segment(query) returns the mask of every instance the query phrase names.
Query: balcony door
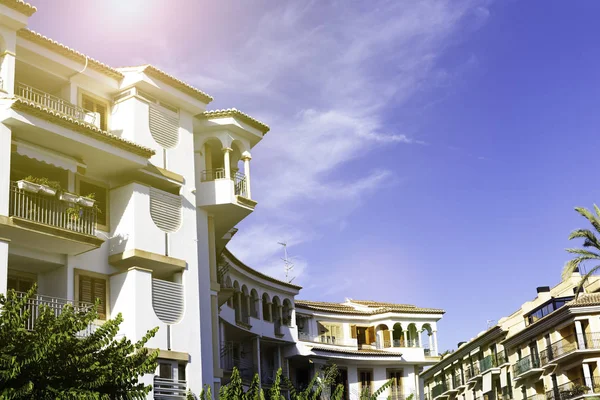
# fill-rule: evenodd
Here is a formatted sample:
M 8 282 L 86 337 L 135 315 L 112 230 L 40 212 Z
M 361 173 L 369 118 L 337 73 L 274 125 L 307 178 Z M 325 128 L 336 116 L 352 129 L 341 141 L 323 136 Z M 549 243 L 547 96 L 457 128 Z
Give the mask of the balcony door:
M 8 275 L 7 288 L 9 290 L 14 290 L 18 292 L 26 292 L 30 290 L 36 282 L 35 276 L 30 276 L 11 274 L 10 271 Z
M 391 395 L 390 400 L 398 400 L 403 399 L 402 394 L 402 378 L 403 372 L 400 370 L 396 371 L 388 371 L 388 379 L 393 381 L 390 391 Z

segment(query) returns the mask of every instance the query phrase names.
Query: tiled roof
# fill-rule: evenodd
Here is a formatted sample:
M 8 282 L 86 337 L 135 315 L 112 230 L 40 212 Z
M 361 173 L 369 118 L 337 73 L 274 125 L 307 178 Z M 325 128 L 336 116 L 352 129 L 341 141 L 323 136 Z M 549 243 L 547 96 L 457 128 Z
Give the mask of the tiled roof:
M 300 300 L 296 300 L 295 303 L 297 307 L 319 311 L 324 311 L 336 313 L 360 315 L 370 315 L 381 314 L 390 312 L 407 313 L 432 314 L 442 314 L 446 312 L 440 309 L 424 308 L 417 307 L 413 305 L 403 304 L 385 303 L 370 301 L 350 300 L 350 303 L 338 303 Z M 368 307 L 368 309 L 352 307 L 351 303 Z
M 112 144 L 125 150 L 143 157 L 148 158 L 155 154 L 154 150 L 119 137 L 101 129 L 91 124 L 77 120 L 19 97 L 15 97 L 12 105 L 12 109 L 25 111 L 30 114 L 39 116 L 44 119 L 87 135 L 95 139 Z
M 202 91 L 182 81 L 152 65 L 151 64 L 133 67 L 122 67 L 117 69 L 121 73 L 133 70 L 146 73 L 147 75 L 162 81 L 191 96 L 205 103 L 210 103 L 213 99 L 213 97 Z
M 49 38 L 31 30 L 24 28 L 17 32 L 18 36 L 22 38 L 30 41 L 47 48 L 75 61 L 85 63 L 87 57 L 88 67 L 116 79 L 120 79 L 123 78 L 123 74 L 115 69 L 107 65 L 85 55 L 75 50 Z
M 206 111 L 198 117 L 203 117 L 207 119 L 215 118 L 219 118 L 232 117 L 237 118 L 241 120 L 247 124 L 257 129 L 265 134 L 270 130 L 269 126 L 245 113 L 242 112 L 234 108 L 227 109 Z
M 36 7 L 22 0 L 0 0 L 0 4 L 4 5 L 21 13 L 27 16 L 31 16 L 37 11 Z
M 577 299 L 575 299 L 567 303 L 566 305 L 572 307 L 579 307 L 595 305 L 600 305 L 600 293 L 587 293 L 585 294 L 580 294 Z
M 402 357 L 402 354 L 398 353 L 387 352 L 382 350 L 370 349 L 369 350 L 363 349 L 358 350 L 348 349 L 338 349 L 323 347 L 316 346 L 311 348 L 314 350 L 326 352 L 348 354 L 366 356 L 373 356 L 394 357 L 398 357 L 396 358 Z

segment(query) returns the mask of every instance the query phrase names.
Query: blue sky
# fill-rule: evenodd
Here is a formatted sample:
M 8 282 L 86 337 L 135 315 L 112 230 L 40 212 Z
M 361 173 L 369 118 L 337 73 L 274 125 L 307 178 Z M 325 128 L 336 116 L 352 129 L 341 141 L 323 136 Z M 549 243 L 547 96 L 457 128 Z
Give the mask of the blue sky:
M 252 170 L 253 196 L 260 202 L 255 212 L 243 222 L 230 248 L 251 267 L 280 277 L 284 274 L 279 241 L 286 240 L 295 263 L 295 282 L 304 286 L 300 298 L 342 302 L 346 297 L 405 303 L 446 309 L 438 334 L 441 349 L 452 348 L 486 328 L 487 320 L 496 320 L 535 296 L 536 286 L 557 284 L 565 261 L 568 232 L 586 224 L 572 209 L 600 201 L 600 188 L 593 182 L 599 124 L 600 53 L 598 49 L 600 2 L 548 0 L 543 2 L 510 0 L 332 1 L 174 1 L 148 0 L 108 1 L 54 0 L 51 5 L 37 0 L 38 11 L 31 19 L 30 28 L 113 66 L 152 63 L 216 97 L 210 108 L 236 107 L 268 123 L 273 128 L 253 151 Z

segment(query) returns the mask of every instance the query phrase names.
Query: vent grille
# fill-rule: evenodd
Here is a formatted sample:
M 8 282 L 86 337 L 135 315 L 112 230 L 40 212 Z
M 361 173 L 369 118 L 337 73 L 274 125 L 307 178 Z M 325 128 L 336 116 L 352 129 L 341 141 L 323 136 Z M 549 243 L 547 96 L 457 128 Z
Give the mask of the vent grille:
M 166 149 L 173 148 L 178 144 L 179 134 L 179 120 L 178 116 L 174 115 L 162 107 L 154 104 L 149 104 L 149 121 L 150 131 L 155 141 L 161 146 Z
M 184 310 L 184 306 L 183 285 L 158 279 L 153 279 L 152 288 L 152 305 L 155 313 L 162 322 L 169 324 L 173 324 L 178 322 L 182 318 Z
M 182 204 L 180 196 L 171 194 L 154 188 L 150 188 L 150 211 L 151 217 L 156 226 L 165 232 L 169 233 L 177 231 L 179 229 L 181 222 L 181 212 Z

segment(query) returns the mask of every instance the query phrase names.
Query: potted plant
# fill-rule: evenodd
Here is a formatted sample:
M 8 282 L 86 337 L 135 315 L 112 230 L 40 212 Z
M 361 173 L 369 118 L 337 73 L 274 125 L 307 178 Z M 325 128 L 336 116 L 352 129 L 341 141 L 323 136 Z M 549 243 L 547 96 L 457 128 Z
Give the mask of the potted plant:
M 59 197 L 60 200 L 63 201 L 71 203 L 76 203 L 80 197 L 77 195 L 69 192 L 63 191 L 61 191 Z
M 96 194 L 92 193 L 85 196 L 80 196 L 77 201 L 79 204 L 85 207 L 93 207 L 95 203 L 95 195 Z
M 57 192 L 61 190 L 60 183 L 56 181 L 51 181 L 47 178 L 34 177 L 30 175 L 17 182 L 18 187 L 23 190 L 34 193 L 39 193 L 50 196 L 55 196 Z

